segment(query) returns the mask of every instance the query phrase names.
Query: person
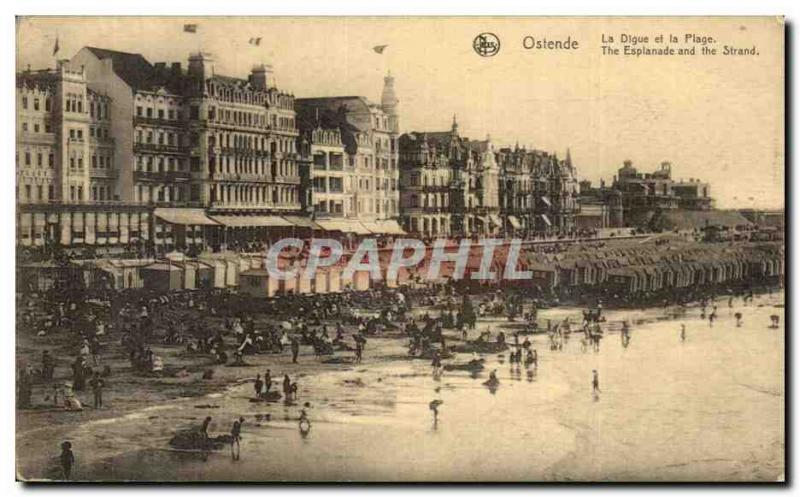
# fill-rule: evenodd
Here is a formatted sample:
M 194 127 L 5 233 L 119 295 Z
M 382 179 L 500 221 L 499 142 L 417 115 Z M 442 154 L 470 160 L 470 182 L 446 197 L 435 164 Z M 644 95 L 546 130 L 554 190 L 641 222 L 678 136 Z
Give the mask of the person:
M 680 337 L 682 342 L 685 341 L 686 337 L 686 329 L 685 324 L 682 324 L 681 326 L 681 330 Z
M 212 420 L 212 416 L 207 416 L 204 420 L 201 426 L 200 430 L 200 434 L 202 438 L 202 442 L 203 448 L 208 448 L 208 439 L 209 441 L 208 430 L 209 426 Z
M 286 373 L 283 380 L 283 392 L 286 399 L 287 400 L 291 399 L 290 398 L 291 392 L 291 388 L 292 384 L 290 378 Z
M 265 387 L 264 392 L 266 395 L 270 391 L 272 383 L 271 374 L 271 370 L 267 369 L 264 376 L 264 387 Z
M 92 378 L 89 382 L 93 392 L 94 404 L 94 408 L 98 409 L 102 408 L 102 393 L 104 385 L 104 380 L 99 376 L 99 371 L 95 371 Z
M 299 343 L 297 339 L 293 337 L 292 336 L 291 341 L 291 342 L 292 363 L 297 363 L 297 359 L 299 354 Z
M 362 359 L 362 355 L 363 351 L 362 344 L 360 340 L 356 340 L 355 355 L 355 361 L 356 363 L 360 363 Z
M 61 446 L 62 451 L 60 457 L 60 463 L 64 480 L 69 480 L 70 478 L 72 467 L 74 466 L 75 460 L 74 454 L 72 450 L 72 444 L 68 441 L 63 441 Z
M 599 376 L 597 370 L 593 370 L 593 374 L 592 383 L 593 394 L 599 393 L 600 392 L 599 383 Z
M 49 350 L 45 350 L 42 354 L 42 376 L 43 380 L 47 381 L 51 381 L 53 379 L 55 367 L 55 362 L 52 355 L 50 354 Z
M 238 420 L 234 421 L 231 431 L 231 454 L 233 460 L 239 460 L 240 456 L 240 448 L 241 432 L 242 426 L 244 422 L 244 418 L 240 417 Z
M 310 421 L 306 412 L 305 409 L 301 409 L 301 414 L 299 419 L 299 423 L 298 425 L 301 433 L 307 433 L 310 431 L 311 425 Z
M 257 398 L 261 396 L 262 391 L 264 384 L 264 383 L 261 378 L 261 374 L 257 374 L 254 384 L 254 386 L 255 394 Z

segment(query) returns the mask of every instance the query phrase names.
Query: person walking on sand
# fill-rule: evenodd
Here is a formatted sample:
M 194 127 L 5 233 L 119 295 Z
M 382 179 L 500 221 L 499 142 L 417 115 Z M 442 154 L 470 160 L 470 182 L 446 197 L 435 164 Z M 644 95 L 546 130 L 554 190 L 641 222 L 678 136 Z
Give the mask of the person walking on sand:
M 600 392 L 599 381 L 599 375 L 597 371 L 598 370 L 593 370 L 592 387 L 593 394 L 597 394 Z
M 63 480 L 69 480 L 70 478 L 72 467 L 74 466 L 75 460 L 74 454 L 72 451 L 72 444 L 68 441 L 64 441 L 61 445 L 62 451 L 60 455 L 60 465 L 62 470 Z
M 680 337 L 682 342 L 684 342 L 686 339 L 686 329 L 685 324 L 681 324 L 681 328 Z
M 233 460 L 240 460 L 240 448 L 241 432 L 242 426 L 244 422 L 244 418 L 240 417 L 238 420 L 234 421 L 231 431 L 231 454 Z
M 261 374 L 257 374 L 254 384 L 254 387 L 256 398 L 258 398 L 261 396 L 264 383 L 261 378 Z
M 95 409 L 99 409 L 102 408 L 102 397 L 103 389 L 105 385 L 104 380 L 100 376 L 98 371 L 95 371 L 92 378 L 89 382 L 93 392 L 94 406 Z
M 293 337 L 291 339 L 291 343 L 292 363 L 297 363 L 297 359 L 299 354 L 299 343 L 297 339 Z

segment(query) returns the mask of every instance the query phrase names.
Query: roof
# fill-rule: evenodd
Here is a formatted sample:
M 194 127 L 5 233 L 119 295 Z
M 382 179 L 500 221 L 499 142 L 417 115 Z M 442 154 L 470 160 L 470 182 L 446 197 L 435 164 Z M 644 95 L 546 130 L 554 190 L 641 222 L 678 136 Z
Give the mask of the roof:
M 155 70 L 153 66 L 140 54 L 128 53 L 94 47 L 85 47 L 91 52 L 100 60 L 111 59 L 114 72 L 130 86 L 135 89 L 147 89 L 151 88 L 157 84 Z

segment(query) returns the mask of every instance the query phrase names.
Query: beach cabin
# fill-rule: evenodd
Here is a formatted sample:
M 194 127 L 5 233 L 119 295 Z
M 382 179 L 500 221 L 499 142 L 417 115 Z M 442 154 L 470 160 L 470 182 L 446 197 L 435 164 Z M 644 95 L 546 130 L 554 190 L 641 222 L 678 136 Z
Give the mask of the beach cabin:
M 145 288 L 151 290 L 163 292 L 182 289 L 183 285 L 183 270 L 179 267 L 171 263 L 163 262 L 156 262 L 141 269 L 141 273 Z

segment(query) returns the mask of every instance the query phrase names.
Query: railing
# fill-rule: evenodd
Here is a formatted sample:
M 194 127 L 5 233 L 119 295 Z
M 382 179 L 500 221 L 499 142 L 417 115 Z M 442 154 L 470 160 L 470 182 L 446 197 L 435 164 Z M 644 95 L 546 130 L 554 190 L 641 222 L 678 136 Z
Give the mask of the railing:
M 146 180 L 171 182 L 176 181 L 187 181 L 190 179 L 191 173 L 187 171 L 166 171 L 158 172 L 138 171 L 134 171 L 133 176 L 135 181 L 141 181 Z
M 133 119 L 134 124 L 144 124 L 158 126 L 162 126 L 181 127 L 184 125 L 184 121 L 176 119 L 159 118 L 153 117 L 138 116 L 134 116 Z
M 185 154 L 185 153 L 189 152 L 189 147 L 185 147 L 176 145 L 172 145 L 148 143 L 142 143 L 138 142 L 134 144 L 133 148 L 135 152 L 142 151 Z

